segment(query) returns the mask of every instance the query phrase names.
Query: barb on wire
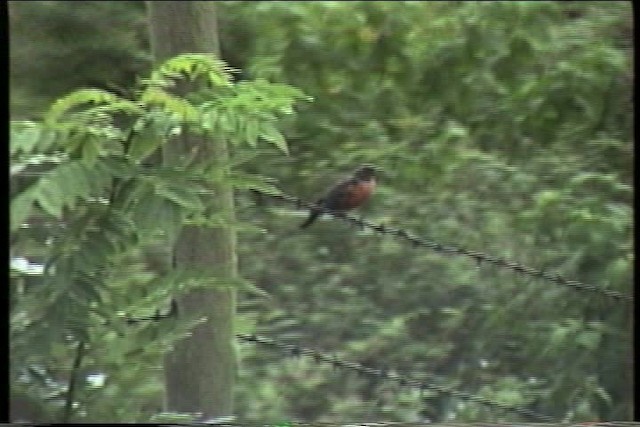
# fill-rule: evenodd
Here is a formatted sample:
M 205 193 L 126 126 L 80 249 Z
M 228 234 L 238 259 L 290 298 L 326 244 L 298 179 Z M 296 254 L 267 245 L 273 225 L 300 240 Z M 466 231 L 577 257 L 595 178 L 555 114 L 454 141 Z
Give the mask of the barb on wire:
M 413 235 L 407 231 L 382 224 L 377 224 L 345 213 L 332 210 L 317 204 L 304 201 L 296 197 L 282 193 L 276 194 L 263 193 L 273 198 L 292 203 L 299 209 L 314 209 L 363 228 L 368 228 L 381 235 L 391 235 L 409 242 L 415 247 L 425 247 L 441 253 L 462 255 L 474 259 L 479 266 L 484 262 L 530 276 L 541 278 L 556 284 L 587 291 L 598 293 L 608 297 L 633 302 L 633 296 L 624 293 L 594 285 L 568 279 L 558 274 L 530 267 L 517 262 L 494 256 L 485 253 L 442 244 Z
M 312 349 L 283 342 L 267 337 L 250 334 L 236 334 L 237 338 L 243 341 L 256 343 L 277 348 L 285 354 L 291 356 L 306 356 L 312 358 L 319 363 L 324 363 L 339 368 L 350 370 L 380 380 L 394 381 L 401 386 L 416 389 L 422 392 L 426 390 L 432 390 L 439 393 L 518 414 L 537 421 L 548 422 L 558 421 L 551 417 L 535 412 L 526 408 L 511 406 L 482 397 L 443 386 L 405 377 L 389 370 L 372 368 L 359 363 L 341 359 L 334 355 L 330 355 Z

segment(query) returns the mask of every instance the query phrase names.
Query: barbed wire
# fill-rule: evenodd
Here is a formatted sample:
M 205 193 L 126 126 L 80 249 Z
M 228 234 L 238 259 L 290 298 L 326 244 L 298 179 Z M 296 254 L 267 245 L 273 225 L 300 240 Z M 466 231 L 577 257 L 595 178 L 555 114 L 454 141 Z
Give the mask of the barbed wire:
M 522 407 L 511 406 L 482 397 L 443 386 L 406 377 L 387 369 L 380 369 L 366 366 L 359 363 L 350 361 L 312 349 L 253 334 L 236 334 L 237 338 L 242 341 L 256 343 L 276 348 L 289 356 L 298 357 L 305 356 L 313 358 L 316 362 L 330 365 L 334 367 L 353 371 L 366 376 L 379 380 L 396 382 L 399 386 L 416 389 L 420 391 L 431 390 L 446 395 L 492 407 L 524 416 L 537 421 L 550 422 L 557 421 L 553 418 Z
M 440 253 L 466 256 L 476 261 L 479 266 L 484 262 L 522 274 L 543 279 L 559 285 L 566 286 L 575 289 L 593 292 L 612 298 L 633 302 L 635 297 L 624 293 L 575 280 L 567 279 L 559 274 L 527 266 L 518 262 L 480 252 L 449 245 L 445 245 L 428 239 L 418 237 L 402 229 L 374 223 L 342 212 L 332 210 L 317 204 L 308 202 L 296 197 L 284 193 L 274 194 L 259 192 L 267 196 L 294 204 L 299 209 L 314 209 L 364 229 L 369 229 L 380 235 L 391 235 L 410 243 L 415 247 L 425 247 Z
M 403 229 L 393 227 L 382 224 L 378 224 L 341 212 L 332 210 L 315 203 L 308 202 L 294 196 L 281 192 L 277 194 L 255 190 L 253 190 L 263 195 L 295 204 L 298 209 L 314 209 L 326 214 L 357 226 L 362 229 L 369 229 L 381 235 L 391 235 L 411 243 L 413 247 L 425 247 L 440 253 L 465 256 L 472 259 L 479 265 L 486 263 L 532 277 L 540 278 L 556 284 L 576 289 L 597 293 L 604 296 L 633 303 L 634 297 L 628 294 L 575 280 L 570 280 L 559 274 L 527 266 L 521 263 L 492 255 L 483 252 L 469 250 L 455 246 L 442 244 L 425 238 L 418 237 Z M 44 172 L 35 172 L 31 174 L 27 172 L 19 172 L 19 176 L 41 176 Z
M 237 333 L 236 338 L 242 341 L 260 344 L 277 348 L 286 355 L 294 357 L 300 357 L 304 356 L 311 357 L 318 363 L 330 364 L 333 368 L 340 368 L 356 372 L 361 375 L 365 375 L 379 381 L 387 381 L 396 382 L 399 386 L 417 389 L 422 393 L 427 390 L 431 390 L 446 395 L 515 413 L 537 421 L 552 422 L 557 421 L 553 418 L 522 407 L 511 406 L 482 397 L 443 386 L 411 378 L 395 373 L 394 370 L 369 367 L 356 362 L 350 361 L 312 349 L 285 342 L 272 338 L 251 334 Z M 158 321 L 172 317 L 177 314 L 177 306 L 173 299 L 171 309 L 166 313 L 162 314 L 157 311 L 154 316 L 135 318 L 127 317 L 126 321 L 129 325 L 142 322 Z

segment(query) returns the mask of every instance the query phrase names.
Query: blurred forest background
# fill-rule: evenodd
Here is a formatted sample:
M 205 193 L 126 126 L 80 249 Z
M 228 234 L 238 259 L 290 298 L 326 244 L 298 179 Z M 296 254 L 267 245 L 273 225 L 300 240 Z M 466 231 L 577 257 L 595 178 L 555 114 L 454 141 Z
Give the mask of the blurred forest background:
M 222 56 L 238 73 L 238 81 L 261 78 L 294 86 L 314 100 L 296 103 L 296 114 L 280 122 L 290 154 L 286 155 L 271 145 L 235 146 L 231 156 L 243 173 L 268 177 L 284 192 L 312 202 L 323 190 L 364 162 L 382 168 L 377 193 L 357 212 L 371 221 L 399 227 L 432 240 L 511 259 L 570 278 L 630 294 L 632 280 L 633 26 L 631 2 L 257 2 L 223 1 L 217 3 Z M 524 276 L 457 256 L 448 256 L 325 217 L 304 232 L 297 227 L 307 213 L 251 191 L 238 189 L 236 199 L 240 276 L 269 294 L 239 293 L 237 332 L 254 333 L 317 349 L 370 366 L 381 367 L 514 406 L 523 406 L 559 420 L 632 420 L 632 312 L 630 303 Z M 121 264 L 108 274 L 108 287 L 87 281 L 81 291 L 103 305 L 77 305 L 69 298 L 52 300 L 41 270 L 54 226 L 37 218 L 11 235 L 11 407 L 14 420 L 57 421 L 62 411 L 76 348 L 64 328 L 81 318 L 90 343 L 75 391 L 74 422 L 149 422 L 162 410 L 161 354 L 172 336 L 168 326 L 150 324 L 114 332 L 92 308 L 108 317 L 135 308 L 153 282 L 142 263 Z M 10 103 L 12 120 L 39 120 L 52 102 L 77 88 L 96 87 L 125 93 L 152 69 L 144 2 L 10 1 Z M 305 358 L 292 358 L 260 345 L 237 343 L 240 362 L 234 413 L 244 422 L 295 420 L 459 421 L 517 421 L 517 416 L 463 399 L 431 392 L 424 393 L 338 371 Z M 12 199 L 34 180 L 22 172 L 39 165 L 38 159 L 12 158 Z M 146 315 L 166 305 L 166 298 L 156 298 Z M 65 316 L 37 316 L 65 305 Z

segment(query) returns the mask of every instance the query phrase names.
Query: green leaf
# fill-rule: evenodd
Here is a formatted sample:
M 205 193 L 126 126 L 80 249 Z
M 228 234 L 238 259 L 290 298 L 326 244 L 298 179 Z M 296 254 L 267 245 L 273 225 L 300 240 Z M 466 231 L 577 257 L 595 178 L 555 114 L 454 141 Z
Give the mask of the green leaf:
M 252 189 L 270 195 L 278 195 L 283 192 L 267 181 L 271 181 L 273 179 L 262 176 L 237 173 L 233 173 L 228 179 L 232 186 L 237 189 Z
M 144 110 L 141 105 L 133 101 L 125 99 L 118 99 L 120 100 L 111 103 L 107 105 L 103 105 L 91 108 L 89 111 L 97 112 L 110 113 L 108 114 L 117 113 L 123 113 L 134 116 L 143 114 Z
M 218 72 L 208 72 L 207 75 L 208 80 L 211 85 L 215 87 L 231 87 L 232 85 L 231 79 L 228 75 Z
M 10 132 L 11 130 L 10 139 L 10 153 L 13 155 L 20 151 L 29 152 L 35 147 L 40 139 L 41 133 L 41 127 L 37 124 L 33 122 L 28 122 L 11 122 Z
M 65 152 L 72 156 L 75 154 L 76 150 L 78 150 L 84 145 L 86 140 L 90 136 L 83 130 L 78 132 L 68 133 L 62 138 L 61 137 L 60 145 L 64 148 Z
M 204 205 L 198 196 L 186 188 L 172 185 L 156 185 L 155 190 L 156 194 L 174 202 L 179 205 L 187 209 L 194 211 L 200 211 L 204 209 Z
M 218 111 L 214 107 L 203 112 L 202 117 L 202 122 L 201 124 L 203 129 L 210 132 L 215 134 L 217 129 L 218 117 Z
M 12 232 L 16 230 L 26 221 L 30 214 L 32 209 L 35 198 L 34 192 L 30 189 L 27 189 L 13 198 L 10 207 L 11 216 L 10 221 L 10 228 Z
M 188 122 L 199 123 L 200 117 L 199 111 L 189 102 L 186 99 L 172 95 L 165 91 L 157 87 L 152 86 L 145 89 L 140 98 L 142 102 L 151 106 L 158 105 L 171 112 L 176 114 L 183 121 Z
M 284 137 L 280 132 L 274 125 L 273 123 L 268 122 L 264 123 L 261 123 L 259 127 L 259 135 L 266 140 L 274 145 L 286 154 L 289 154 L 288 147 L 286 141 Z
M 607 391 L 607 390 L 602 387 L 596 387 L 595 390 L 595 394 L 599 397 L 605 402 L 609 405 L 613 405 L 613 400 L 611 396 Z
M 58 185 L 47 178 L 42 178 L 39 183 L 36 200 L 39 205 L 48 213 L 56 218 L 60 219 L 62 212 L 64 195 Z
M 58 135 L 53 129 L 49 129 L 38 123 L 27 121 L 12 121 L 10 127 L 10 155 L 13 156 L 21 152 L 26 153 L 30 153 L 37 150 L 41 152 L 50 148 L 57 140 Z
M 246 334 L 250 334 L 256 332 L 257 320 L 257 315 L 253 313 L 243 313 L 237 315 L 234 319 L 234 333 L 239 334 L 239 333 Z
M 112 175 L 119 178 L 127 178 L 136 173 L 136 167 L 132 165 L 125 159 L 121 157 L 117 156 L 111 156 L 109 157 L 102 158 L 100 163 L 98 163 L 101 172 L 105 174 Z
M 134 135 L 132 139 L 128 154 L 135 160 L 142 160 L 152 154 L 156 149 L 162 145 L 164 141 L 162 137 L 155 132 L 148 130 L 143 130 L 142 132 Z
M 32 187 L 34 200 L 48 213 L 59 219 L 65 207 L 73 208 L 78 199 L 86 199 L 99 196 L 106 186 L 110 184 L 111 176 L 105 172 L 105 166 L 100 162 L 96 162 L 92 167 L 88 167 L 81 161 L 68 161 L 52 169 L 43 175 Z
M 258 139 L 259 133 L 259 125 L 257 121 L 250 119 L 246 121 L 245 132 L 245 139 L 250 147 L 256 147 Z
M 95 164 L 97 159 L 100 154 L 100 142 L 97 137 L 88 136 L 85 141 L 82 147 L 82 161 L 87 167 L 91 167 Z
M 591 351 L 595 350 L 599 346 L 601 339 L 601 334 L 599 331 L 587 330 L 588 331 L 583 331 L 577 334 L 576 338 L 576 342 L 587 349 L 587 350 Z
M 115 244 L 114 245 L 106 239 L 103 233 L 91 232 L 87 234 L 85 239 L 80 246 L 78 253 L 75 259 L 76 261 L 75 270 L 87 273 L 92 273 L 100 266 L 105 264 L 112 254 L 116 252 Z
M 169 200 L 158 197 L 155 193 L 146 193 L 140 201 L 135 206 L 133 212 L 133 219 L 140 230 L 154 232 L 161 232 L 170 239 L 173 239 L 181 228 L 184 215 L 182 210 L 179 205 Z
M 201 75 L 206 74 L 213 73 L 219 78 L 230 80 L 229 70 L 224 61 L 218 59 L 215 55 L 207 54 L 201 54 L 185 53 L 169 59 L 162 64 L 158 70 L 159 73 L 168 77 L 179 77 L 182 73 L 193 79 Z
M 237 127 L 238 121 L 236 116 L 233 112 L 228 109 L 218 111 L 218 124 L 221 132 L 225 135 L 231 135 L 237 133 Z
M 100 290 L 100 280 L 98 279 L 92 278 L 87 280 L 77 280 L 69 290 L 72 293 L 86 304 L 93 302 L 101 303 L 103 300 Z M 96 267 L 104 263 L 107 257 L 99 258 L 99 261 L 92 270 Z
M 215 87 L 229 87 L 233 86 L 231 74 L 234 69 L 228 67 L 226 63 L 215 56 L 210 54 L 201 54 L 186 53 L 177 56 L 168 60 L 160 66 L 157 72 L 152 75 L 151 82 L 162 82 L 167 78 L 178 79 L 185 76 L 194 81 L 197 77 L 204 76 L 207 80 L 209 84 Z
M 100 89 L 80 89 L 55 101 L 46 114 L 44 118 L 45 123 L 52 123 L 56 122 L 66 113 L 73 108 L 88 103 L 92 103 L 96 104 L 122 102 L 123 100 L 111 93 Z
M 561 200 L 562 196 L 561 192 L 557 190 L 543 190 L 536 194 L 535 194 L 534 198 L 539 208 L 544 208 L 557 203 Z

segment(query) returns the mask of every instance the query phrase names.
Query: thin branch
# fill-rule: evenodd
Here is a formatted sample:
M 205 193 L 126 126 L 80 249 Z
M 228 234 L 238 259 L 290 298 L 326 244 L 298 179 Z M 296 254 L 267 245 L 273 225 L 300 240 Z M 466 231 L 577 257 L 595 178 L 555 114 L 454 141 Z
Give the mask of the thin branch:
M 79 371 L 84 355 L 86 345 L 84 340 L 79 340 L 73 365 L 71 372 L 67 389 L 66 400 L 62 419 L 61 423 L 68 423 L 71 417 L 73 409 L 73 404 L 75 396 L 75 392 L 79 377 Z

